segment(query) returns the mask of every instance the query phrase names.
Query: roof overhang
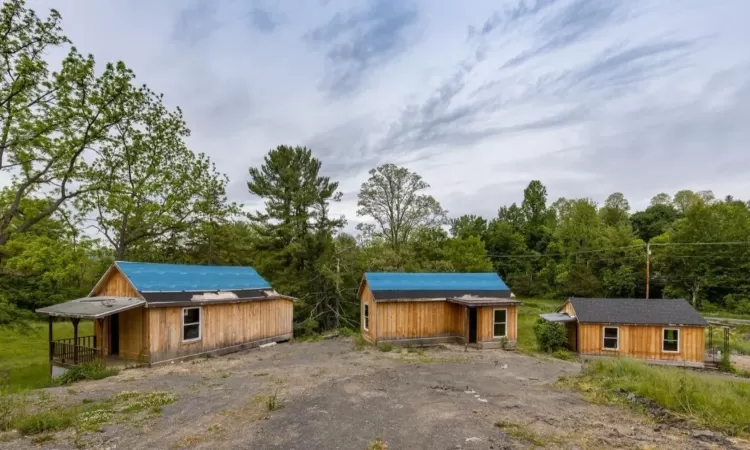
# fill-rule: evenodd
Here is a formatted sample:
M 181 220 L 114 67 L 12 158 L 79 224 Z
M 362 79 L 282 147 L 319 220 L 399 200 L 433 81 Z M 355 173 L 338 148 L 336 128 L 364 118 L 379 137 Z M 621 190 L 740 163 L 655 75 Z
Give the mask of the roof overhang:
M 546 313 L 544 314 L 540 314 L 540 317 L 546 321 L 551 322 L 565 323 L 566 322 L 572 322 L 576 321 L 576 318 L 564 313 Z
M 63 317 L 83 319 L 99 319 L 145 305 L 146 302 L 142 299 L 129 297 L 86 297 L 37 309 L 36 313 L 47 316 L 56 317 Z

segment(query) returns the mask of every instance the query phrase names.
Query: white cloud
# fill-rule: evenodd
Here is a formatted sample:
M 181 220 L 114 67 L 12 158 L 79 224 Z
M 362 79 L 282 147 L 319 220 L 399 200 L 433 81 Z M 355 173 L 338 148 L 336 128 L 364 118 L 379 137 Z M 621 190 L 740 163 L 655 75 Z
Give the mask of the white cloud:
M 403 163 L 424 176 L 436 196 L 452 214 L 475 213 L 491 216 L 501 204 L 520 200 L 523 188 L 531 178 L 547 183 L 550 196 L 589 196 L 601 202 L 611 191 L 623 191 L 637 208 L 645 205 L 652 194 L 685 188 L 712 189 L 718 194 L 747 197 L 746 173 L 738 168 L 748 166 L 750 54 L 746 51 L 750 30 L 743 21 L 750 16 L 750 4 L 744 0 L 667 2 L 510 1 L 454 2 L 375 0 L 353 6 L 346 1 L 268 2 L 101 2 L 90 0 L 58 4 L 65 30 L 80 51 L 94 53 L 100 63 L 123 59 L 153 90 L 164 93 L 169 104 L 182 107 L 193 133 L 189 141 L 194 150 L 208 153 L 230 177 L 232 199 L 253 206 L 260 204 L 246 192 L 247 167 L 261 163 L 264 153 L 278 144 L 309 145 L 347 195 L 334 211 L 355 222 L 356 193 L 369 168 L 385 162 Z M 42 14 L 53 2 L 33 1 L 29 5 Z

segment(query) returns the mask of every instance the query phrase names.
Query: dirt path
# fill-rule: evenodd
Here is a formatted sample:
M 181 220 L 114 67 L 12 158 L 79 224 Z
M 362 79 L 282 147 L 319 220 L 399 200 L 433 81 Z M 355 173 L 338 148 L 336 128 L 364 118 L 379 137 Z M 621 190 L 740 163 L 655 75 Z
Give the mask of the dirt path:
M 623 408 L 588 404 L 578 393 L 559 389 L 553 385 L 558 376 L 580 372 L 578 363 L 539 359 L 501 350 L 463 351 L 463 347 L 429 350 L 422 353 L 383 353 L 374 349 L 355 351 L 350 340 L 330 340 L 313 343 L 283 344 L 259 350 L 148 369 L 128 370 L 113 378 L 48 390 L 58 402 L 80 403 L 84 399 L 105 399 L 123 391 L 168 391 L 176 393 L 179 401 L 163 407 L 162 416 L 140 423 L 106 424 L 101 432 L 91 432 L 76 436 L 73 431 L 60 432 L 36 447 L 66 449 L 75 447 L 145 449 L 195 448 L 214 449 L 364 449 L 379 436 L 393 449 L 478 449 L 527 448 L 534 445 L 555 448 L 723 448 L 742 445 L 710 437 L 694 438 L 686 429 L 650 423 L 646 418 Z M 0 449 L 19 449 L 35 446 L 29 438 L 6 437 L 0 440 Z M 276 399 L 279 408 L 269 412 L 269 399 Z

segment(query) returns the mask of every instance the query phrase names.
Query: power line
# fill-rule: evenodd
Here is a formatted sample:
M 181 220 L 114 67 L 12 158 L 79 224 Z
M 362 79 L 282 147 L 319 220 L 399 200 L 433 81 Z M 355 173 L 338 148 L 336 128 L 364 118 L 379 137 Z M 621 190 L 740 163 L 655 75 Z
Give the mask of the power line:
M 571 256 L 581 254 L 587 254 L 611 251 L 614 251 L 637 248 L 643 248 L 644 246 L 640 244 L 629 246 L 588 250 L 572 252 L 558 253 L 550 253 L 540 254 L 534 253 L 514 255 L 510 254 L 486 254 L 490 257 L 503 258 L 530 258 L 543 257 L 566 256 Z

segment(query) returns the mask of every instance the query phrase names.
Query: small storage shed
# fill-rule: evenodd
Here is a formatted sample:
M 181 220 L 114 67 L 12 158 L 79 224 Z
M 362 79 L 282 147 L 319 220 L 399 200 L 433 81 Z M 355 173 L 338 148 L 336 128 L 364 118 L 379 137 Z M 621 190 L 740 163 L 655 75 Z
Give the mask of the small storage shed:
M 552 314 L 541 314 L 542 319 L 554 322 L 560 322 L 566 325 L 570 350 L 585 356 L 626 356 L 645 360 L 653 363 L 705 367 L 705 328 L 709 324 L 685 299 L 634 299 L 612 298 L 604 299 L 570 298 Z
M 475 345 L 479 348 L 501 347 L 514 348 L 517 340 L 517 308 L 520 303 L 514 299 L 508 287 L 496 273 L 377 273 L 369 272 L 364 275 L 358 293 L 361 304 L 361 331 L 366 340 L 372 343 L 388 342 L 399 345 L 429 345 L 450 342 Z
M 165 362 L 199 355 L 228 353 L 270 342 L 286 341 L 292 338 L 292 322 L 293 298 L 279 294 L 251 267 L 234 267 L 146 263 L 118 261 L 109 268 L 87 297 L 39 309 L 36 313 L 49 316 L 50 365 L 63 367 L 101 358 L 108 362 L 124 360 L 150 364 Z M 55 340 L 52 331 L 53 317 L 72 319 L 74 327 L 74 338 Z M 78 336 L 78 324 L 81 319 L 94 321 L 94 336 Z

